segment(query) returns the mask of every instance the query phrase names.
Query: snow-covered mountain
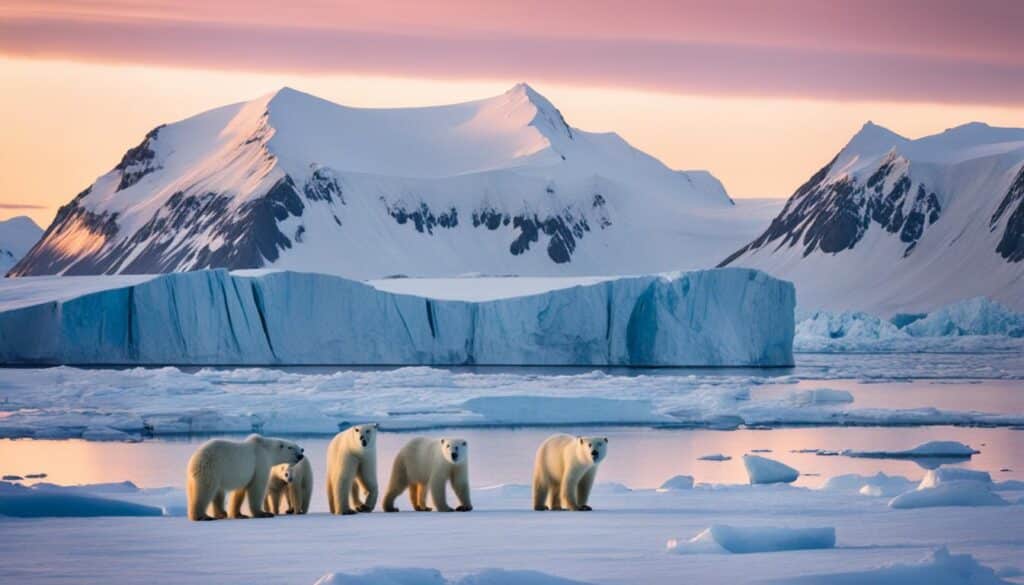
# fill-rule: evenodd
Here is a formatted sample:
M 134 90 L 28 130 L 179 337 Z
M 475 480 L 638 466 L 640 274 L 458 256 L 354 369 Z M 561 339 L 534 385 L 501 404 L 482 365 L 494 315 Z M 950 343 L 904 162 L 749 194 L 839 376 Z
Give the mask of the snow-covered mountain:
M 1024 129 L 998 128 L 979 123 L 963 125 L 932 136 L 911 140 L 868 122 L 837 155 L 795 192 L 765 232 L 721 263 L 727 265 L 759 268 L 797 284 L 798 305 L 804 309 L 859 309 L 881 314 L 929 310 L 958 300 L 980 296 L 991 297 L 1019 310 L 1024 309 Z
M 226 106 L 153 130 L 111 170 L 62 208 L 38 245 L 11 271 L 11 275 L 150 273 L 221 267 L 233 269 L 267 267 L 339 274 L 360 279 L 391 275 L 442 276 L 466 273 L 541 275 L 620 274 L 707 267 L 751 237 L 720 182 L 705 171 L 681 172 L 636 149 L 614 133 L 589 133 L 568 126 L 558 109 L 529 86 L 521 84 L 494 98 L 447 106 L 397 109 L 349 108 L 288 88 L 252 101 Z
M 38 242 L 43 231 L 33 220 L 25 216 L 18 216 L 0 222 L 0 274 L 6 273 L 12 267 Z

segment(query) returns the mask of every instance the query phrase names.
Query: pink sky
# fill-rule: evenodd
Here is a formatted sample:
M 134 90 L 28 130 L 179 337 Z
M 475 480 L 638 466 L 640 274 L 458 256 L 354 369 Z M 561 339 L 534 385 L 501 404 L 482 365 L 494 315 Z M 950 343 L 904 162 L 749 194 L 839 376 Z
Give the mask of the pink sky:
M 0 181 L 0 218 L 15 212 L 10 205 L 41 205 L 32 217 L 45 218 L 84 184 L 105 170 L 152 125 L 224 103 L 249 98 L 287 83 L 336 101 L 367 106 L 449 102 L 477 98 L 524 79 L 548 95 L 577 127 L 616 131 L 674 166 L 705 166 L 720 176 L 735 195 L 785 195 L 833 154 L 847 136 L 869 117 L 904 133 L 929 132 L 977 119 L 995 124 L 1023 125 L 1024 79 L 1024 1 L 965 2 L 938 0 L 827 2 L 805 0 L 709 2 L 676 1 L 450 2 L 249 1 L 185 2 L 102 0 L 7 1 L 0 8 L 0 75 L 21 92 L 0 96 L 0 112 L 29 112 L 29 117 L 61 119 L 65 145 L 37 141 L 30 126 L 16 127 L 0 138 L 0 164 L 5 175 L 31 158 L 61 156 L 67 173 L 49 182 L 8 179 Z M 777 147 L 743 164 L 734 159 L 749 152 L 739 141 L 758 141 L 720 117 L 721 137 L 707 123 L 708 116 L 776 117 L 776 125 L 755 122 L 758 130 L 775 131 Z M 656 135 L 667 114 L 691 140 L 704 139 L 719 153 L 709 157 L 682 139 Z M 103 98 L 116 102 L 127 89 L 143 99 L 142 113 L 105 112 Z M 835 127 L 824 130 L 793 129 L 810 118 Z M 739 172 L 765 167 L 759 186 Z M 86 135 L 104 115 L 103 136 Z M 144 72 L 152 91 L 132 87 Z M 401 92 L 401 104 L 381 91 Z M 645 94 L 654 106 L 647 113 L 642 106 Z M 733 150 L 718 146 L 725 139 L 737 145 Z

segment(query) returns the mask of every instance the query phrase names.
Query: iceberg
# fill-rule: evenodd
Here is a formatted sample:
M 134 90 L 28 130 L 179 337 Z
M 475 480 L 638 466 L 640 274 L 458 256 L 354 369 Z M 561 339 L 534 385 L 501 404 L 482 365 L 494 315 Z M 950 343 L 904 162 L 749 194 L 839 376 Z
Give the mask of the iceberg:
M 764 457 L 753 455 L 743 455 L 743 461 L 751 484 L 792 483 L 799 477 L 799 472 L 795 469 L 783 463 Z
M 659 492 L 667 492 L 684 491 L 692 489 L 694 485 L 694 477 L 687 475 L 676 475 L 665 481 L 657 490 Z
M 916 490 L 899 495 L 894 498 L 889 502 L 889 506 L 894 509 L 910 509 L 932 507 L 963 506 L 1002 506 L 1010 504 L 991 490 L 991 486 L 978 481 L 952 481 L 938 484 L 934 487 L 920 487 Z
M 993 484 L 990 474 L 987 472 L 956 467 L 947 467 L 943 466 L 927 472 L 919 485 L 918 489 L 925 489 L 935 487 L 939 485 L 955 481 L 973 481 L 989 485 Z
M 27 279 L 12 279 L 32 305 L 6 299 L 0 311 L 0 362 L 7 364 L 210 365 L 330 364 L 341 365 L 571 365 L 670 366 L 792 366 L 794 286 L 750 269 L 716 269 L 675 274 L 623 278 L 532 295 L 479 302 L 435 299 L 385 292 L 363 283 L 329 275 L 289 272 L 234 274 L 220 270 L 168 274 L 70 298 L 42 301 Z

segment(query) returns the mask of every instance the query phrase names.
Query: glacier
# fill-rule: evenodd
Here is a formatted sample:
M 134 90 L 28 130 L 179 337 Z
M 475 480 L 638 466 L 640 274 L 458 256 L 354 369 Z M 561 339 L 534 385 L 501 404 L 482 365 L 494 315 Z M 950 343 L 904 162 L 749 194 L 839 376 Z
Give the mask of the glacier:
M 91 292 L 69 298 L 66 290 L 49 301 L 23 279 L 15 279 L 24 302 L 7 299 L 0 306 L 0 362 L 5 364 L 200 365 L 596 365 L 627 366 L 792 366 L 795 294 L 793 285 L 752 269 L 727 268 L 691 272 L 623 278 L 524 296 L 481 302 L 445 300 L 386 292 L 364 283 L 330 275 L 283 271 L 240 274 L 218 269 L 158 275 L 98 291 L 94 276 L 74 284 Z M 43 278 L 39 286 L 47 291 L 53 287 Z

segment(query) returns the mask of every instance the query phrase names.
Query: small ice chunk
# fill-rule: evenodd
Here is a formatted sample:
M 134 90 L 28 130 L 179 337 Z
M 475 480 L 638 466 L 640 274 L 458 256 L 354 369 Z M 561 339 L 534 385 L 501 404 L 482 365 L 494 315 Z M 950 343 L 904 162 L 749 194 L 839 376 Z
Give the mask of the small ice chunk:
M 992 480 L 990 474 L 983 471 L 979 471 L 956 467 L 946 467 L 944 466 L 927 472 L 919 485 L 918 489 L 923 489 L 935 487 L 938 485 L 952 481 L 976 481 L 985 484 L 992 484 Z
M 795 469 L 787 465 L 777 461 L 756 455 L 744 455 L 743 460 L 751 484 L 791 483 L 799 477 L 799 472 Z
M 962 506 L 1000 506 L 1010 504 L 1006 500 L 991 491 L 990 486 L 976 481 L 953 481 L 930 487 L 908 492 L 895 497 L 889 503 L 890 507 L 896 509 L 909 509 L 929 507 Z
M 683 491 L 692 489 L 694 484 L 694 479 L 692 476 L 684 475 L 677 475 L 665 481 L 656 491 L 662 492 Z
M 723 454 L 717 453 L 702 456 L 698 458 L 698 460 L 719 462 L 728 461 L 732 459 L 731 457 Z
M 738 554 L 833 548 L 836 540 L 834 527 L 796 528 L 764 527 L 745 527 L 722 525 L 713 525 L 689 540 L 671 539 L 667 542 L 667 550 L 679 554 L 718 553 L 734 553 Z
M 615 494 L 631 493 L 633 490 L 623 483 L 615 482 L 600 482 L 594 485 L 593 490 L 594 493 Z

